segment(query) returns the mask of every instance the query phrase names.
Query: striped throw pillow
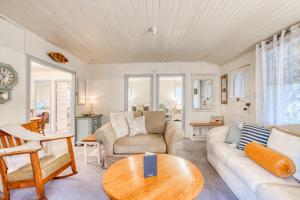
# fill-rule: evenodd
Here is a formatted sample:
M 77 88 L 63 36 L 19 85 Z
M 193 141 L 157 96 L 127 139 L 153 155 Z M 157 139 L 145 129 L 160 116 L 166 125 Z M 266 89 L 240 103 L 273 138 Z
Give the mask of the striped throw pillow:
M 240 141 L 237 147 L 238 149 L 243 150 L 247 144 L 254 141 L 264 146 L 267 146 L 268 139 L 270 134 L 270 130 L 264 127 L 257 125 L 252 125 L 247 123 L 243 123 L 243 127 L 241 131 L 241 136 Z

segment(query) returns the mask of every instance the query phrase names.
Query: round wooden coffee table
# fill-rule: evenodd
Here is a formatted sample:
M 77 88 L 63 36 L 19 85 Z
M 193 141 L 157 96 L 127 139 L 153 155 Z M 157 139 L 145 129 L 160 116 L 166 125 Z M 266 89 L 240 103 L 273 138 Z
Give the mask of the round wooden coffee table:
M 143 155 L 135 155 L 121 160 L 112 165 L 105 173 L 103 179 L 103 189 L 110 199 L 117 200 L 125 200 L 132 199 L 137 200 L 144 199 L 170 199 L 174 200 L 178 199 L 183 200 L 190 200 L 196 197 L 202 189 L 204 180 L 202 174 L 196 166 L 190 162 L 179 157 L 165 154 L 158 154 L 157 162 L 158 164 L 158 171 L 157 176 L 154 177 L 144 178 L 143 171 Z

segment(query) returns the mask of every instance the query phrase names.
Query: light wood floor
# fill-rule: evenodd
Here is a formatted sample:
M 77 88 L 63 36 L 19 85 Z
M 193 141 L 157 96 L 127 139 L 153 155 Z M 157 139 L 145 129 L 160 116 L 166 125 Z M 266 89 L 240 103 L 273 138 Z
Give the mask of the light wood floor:
M 46 195 L 49 200 L 81 200 L 85 199 L 90 200 L 106 200 L 107 198 L 102 189 L 101 184 L 101 180 L 104 170 L 96 164 L 96 158 L 88 165 L 83 164 L 83 147 L 75 147 L 75 152 L 77 163 L 79 173 L 75 176 L 60 180 L 54 180 L 46 185 Z M 206 144 L 203 142 L 193 142 L 187 139 L 177 144 L 177 155 L 189 160 L 199 167 L 205 179 L 205 186 L 197 199 L 204 200 L 238 200 L 217 173 L 207 161 L 206 156 Z M 29 188 L 13 191 L 11 197 L 12 200 L 32 200 L 36 199 L 34 188 Z

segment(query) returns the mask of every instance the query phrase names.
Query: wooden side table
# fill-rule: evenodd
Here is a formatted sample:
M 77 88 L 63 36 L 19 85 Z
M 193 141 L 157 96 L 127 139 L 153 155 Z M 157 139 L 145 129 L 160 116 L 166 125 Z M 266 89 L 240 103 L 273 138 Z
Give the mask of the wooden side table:
M 225 125 L 223 123 L 217 124 L 219 123 L 210 123 L 212 122 L 206 123 L 198 122 L 194 122 L 189 124 L 193 127 L 192 134 L 191 140 L 192 139 L 194 141 L 205 141 L 206 139 L 206 134 L 210 129 L 216 127 Z
M 97 157 L 97 162 L 100 166 L 101 162 L 101 152 L 104 148 L 100 143 L 96 141 L 96 139 L 95 135 L 91 135 L 87 137 L 82 139 L 81 142 L 84 146 L 84 163 L 87 164 L 88 162 L 88 157 Z M 89 150 L 89 148 L 90 147 L 93 149 Z

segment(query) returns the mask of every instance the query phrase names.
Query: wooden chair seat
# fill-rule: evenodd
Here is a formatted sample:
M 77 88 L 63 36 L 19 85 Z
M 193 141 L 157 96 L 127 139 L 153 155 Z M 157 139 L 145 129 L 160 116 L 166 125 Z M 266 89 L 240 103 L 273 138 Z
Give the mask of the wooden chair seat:
M 61 168 L 61 167 L 70 163 L 70 157 L 69 153 L 62 153 L 64 154 L 54 155 L 49 155 L 41 159 L 39 159 L 42 174 L 42 178 L 45 179 Z M 8 174 L 8 181 L 11 182 L 17 181 L 32 180 L 34 179 L 33 169 L 31 164 L 27 164 L 29 165 L 23 167 L 18 170 Z

